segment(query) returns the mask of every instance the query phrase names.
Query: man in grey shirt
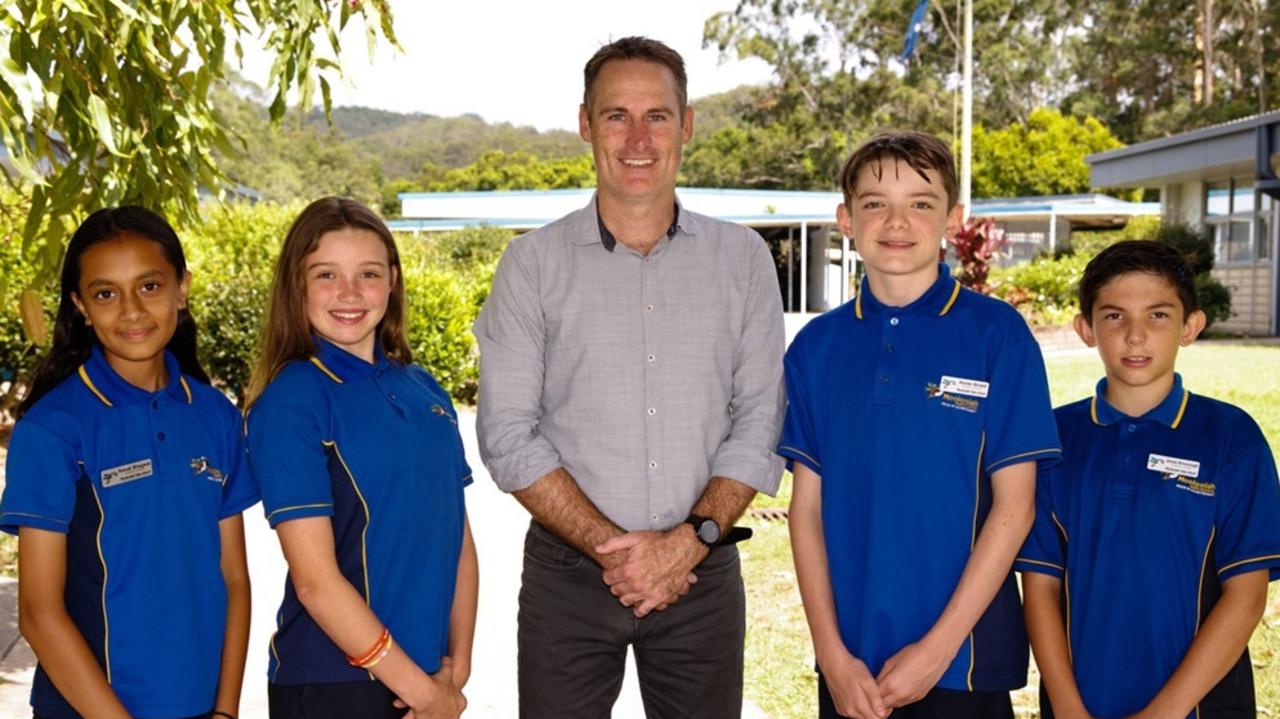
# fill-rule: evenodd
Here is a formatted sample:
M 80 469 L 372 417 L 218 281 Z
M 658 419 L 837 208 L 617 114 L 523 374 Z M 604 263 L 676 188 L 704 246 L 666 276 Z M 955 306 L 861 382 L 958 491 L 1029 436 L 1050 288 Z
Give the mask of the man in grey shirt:
M 784 349 L 780 291 L 771 254 L 755 231 L 683 210 L 674 196 L 681 153 L 694 128 L 683 63 L 676 51 L 647 38 L 623 38 L 600 49 L 587 65 L 579 134 L 592 145 L 599 185 L 589 206 L 512 242 L 500 262 L 491 293 L 474 327 L 481 349 L 478 431 L 483 460 L 500 488 L 513 494 L 534 516 L 526 541 L 519 615 L 519 686 L 522 717 L 606 717 L 620 690 L 627 646 L 634 645 L 645 709 L 650 717 L 738 717 L 741 711 L 744 599 L 737 549 L 723 540 L 757 491 L 775 493 L 783 466 L 776 447 L 784 405 L 781 361 Z

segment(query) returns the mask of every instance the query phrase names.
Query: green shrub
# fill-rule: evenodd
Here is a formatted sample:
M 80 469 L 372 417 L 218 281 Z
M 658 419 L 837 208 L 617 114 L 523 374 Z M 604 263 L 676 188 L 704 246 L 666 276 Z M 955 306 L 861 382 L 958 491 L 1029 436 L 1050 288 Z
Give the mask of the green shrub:
M 1070 253 L 1081 254 L 1091 258 L 1110 245 L 1123 240 L 1134 240 L 1155 239 L 1161 227 L 1161 218 L 1157 215 L 1143 215 L 1132 217 L 1123 228 L 1112 230 L 1077 230 L 1072 232 L 1070 242 Z
M 1231 293 L 1227 287 L 1207 273 L 1195 276 L 1198 299 L 1206 317 L 1206 329 L 1215 323 L 1227 319 L 1231 314 Z
M 1050 325 L 1068 323 L 1078 310 L 1076 291 L 1079 280 L 1090 257 L 1079 254 L 1071 254 L 1056 258 L 1040 258 L 1029 263 L 993 270 L 991 276 L 992 294 L 1009 302 L 1019 309 L 1032 325 Z

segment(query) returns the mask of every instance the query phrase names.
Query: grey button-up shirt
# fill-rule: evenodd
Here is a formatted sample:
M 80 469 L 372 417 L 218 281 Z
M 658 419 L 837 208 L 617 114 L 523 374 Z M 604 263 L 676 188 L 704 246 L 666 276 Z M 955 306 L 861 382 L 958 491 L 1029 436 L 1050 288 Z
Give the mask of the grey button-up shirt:
M 512 241 L 499 264 L 492 290 L 474 328 L 481 349 L 478 430 L 481 457 L 499 487 L 508 492 L 523 489 L 559 466 L 566 469 L 597 508 L 625 530 L 668 529 L 684 519 L 713 476 L 726 476 L 770 495 L 776 492 L 784 462 L 774 453 L 785 406 L 781 360 L 785 348 L 781 300 L 774 263 L 764 242 L 753 230 L 679 209 L 676 228 L 646 256 L 623 245 L 603 243 L 594 199 L 586 208 Z

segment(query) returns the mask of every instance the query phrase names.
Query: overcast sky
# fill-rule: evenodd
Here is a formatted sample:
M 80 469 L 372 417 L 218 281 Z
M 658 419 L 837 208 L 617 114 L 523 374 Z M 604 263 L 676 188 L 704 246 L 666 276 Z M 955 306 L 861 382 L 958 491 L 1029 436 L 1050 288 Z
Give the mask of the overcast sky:
M 400 53 L 383 43 L 370 64 L 361 24 L 354 19 L 343 38 L 343 64 L 347 80 L 334 86 L 334 105 L 361 105 L 403 112 L 419 112 L 442 116 L 474 113 L 491 122 L 504 121 L 542 129 L 576 129 L 584 63 L 603 43 L 621 37 L 640 33 L 663 41 L 684 55 L 689 77 L 689 96 L 695 98 L 770 79 L 770 69 L 761 61 L 718 63 L 718 52 L 700 48 L 704 21 L 719 10 L 732 10 L 737 0 L 648 0 L 621 3 L 610 0 L 467 0 L 447 2 L 432 0 L 401 0 L 393 3 L 396 32 L 404 52 Z M 265 87 L 269 65 L 266 54 L 247 45 L 243 76 Z

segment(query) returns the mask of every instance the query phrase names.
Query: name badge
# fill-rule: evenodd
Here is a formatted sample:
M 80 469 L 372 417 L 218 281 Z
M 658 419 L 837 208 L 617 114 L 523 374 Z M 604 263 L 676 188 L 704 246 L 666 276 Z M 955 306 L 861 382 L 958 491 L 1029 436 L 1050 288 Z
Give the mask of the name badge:
M 1155 471 L 1167 476 L 1181 476 L 1195 478 L 1199 477 L 1200 463 L 1196 461 L 1151 453 L 1148 458 L 1147 465 L 1148 470 Z
M 989 383 L 984 381 L 948 376 L 943 375 L 940 380 L 939 387 L 942 392 L 987 399 L 989 391 Z
M 104 488 L 108 488 L 147 477 L 152 476 L 153 471 L 151 458 L 103 470 L 101 474 L 101 482 Z

